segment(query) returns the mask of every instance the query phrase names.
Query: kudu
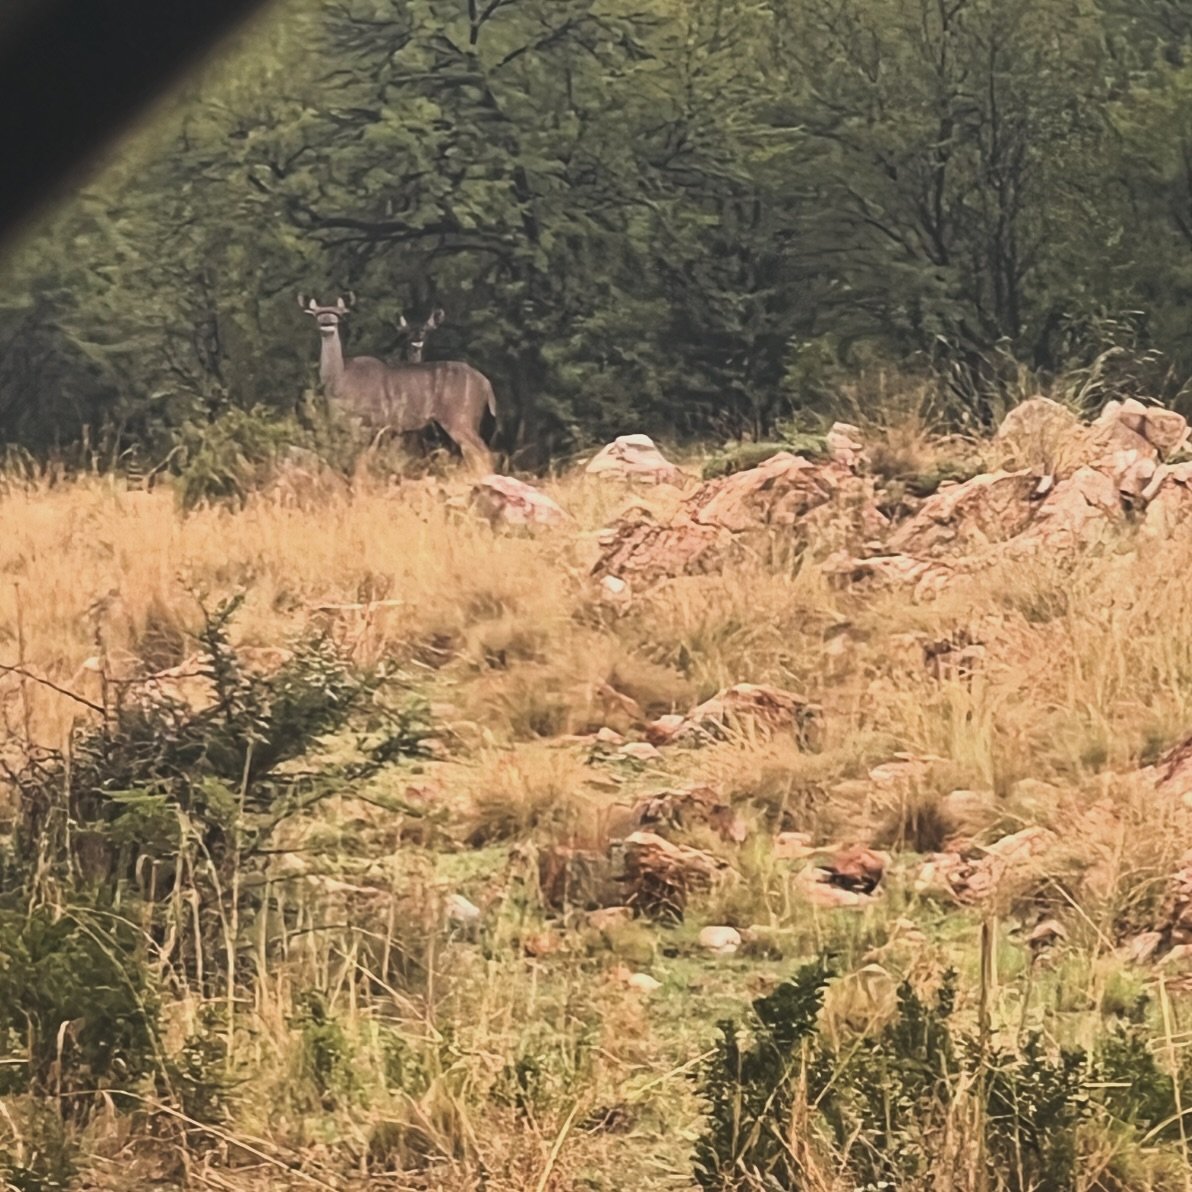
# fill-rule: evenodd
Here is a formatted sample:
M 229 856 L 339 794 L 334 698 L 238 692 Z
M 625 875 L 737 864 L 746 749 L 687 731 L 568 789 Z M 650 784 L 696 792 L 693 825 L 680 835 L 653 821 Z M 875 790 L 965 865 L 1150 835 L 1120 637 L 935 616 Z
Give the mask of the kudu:
M 320 379 L 333 403 L 374 430 L 410 434 L 436 422 L 457 445 L 468 461 L 491 471 L 491 456 L 478 431 L 486 408 L 495 415 L 495 398 L 490 381 L 478 370 L 460 361 L 391 363 L 370 356 L 344 357 L 339 324 L 349 313 L 353 297 L 339 297 L 334 305 L 323 305 L 299 295 L 299 306 L 315 319 L 321 336 Z
M 405 360 L 410 363 L 418 363 L 422 362 L 426 340 L 442 323 L 446 317 L 443 309 L 436 309 L 424 323 L 409 324 L 404 315 L 399 316 L 397 327 L 405 343 Z

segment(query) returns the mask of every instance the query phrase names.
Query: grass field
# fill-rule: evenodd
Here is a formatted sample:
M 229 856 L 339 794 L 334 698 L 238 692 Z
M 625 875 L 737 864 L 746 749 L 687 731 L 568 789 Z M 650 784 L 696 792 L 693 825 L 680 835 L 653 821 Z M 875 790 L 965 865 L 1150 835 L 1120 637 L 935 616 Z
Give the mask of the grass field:
M 52 1081 L 4 1097 L 0 1145 L 18 1188 L 51 1188 L 54 1153 L 92 1187 L 578 1189 L 689 1188 L 706 1105 L 697 1074 L 715 1052 L 720 1019 L 747 1020 L 749 1006 L 824 952 L 834 959 L 820 1033 L 840 1063 L 893 1014 L 893 985 L 905 977 L 928 997 L 950 967 L 958 972 L 954 1020 L 990 1048 L 1015 1046 L 1037 1027 L 1045 1050 L 1097 1047 L 1119 1024 L 1140 1016 L 1177 1117 L 1147 1131 L 1117 1111 L 1083 1115 L 1068 1129 L 1076 1154 L 1057 1188 L 1186 1188 L 1180 1078 L 1192 1023 L 1178 963 L 1156 970 L 1129 963 L 1121 946 L 1153 924 L 1188 844 L 1191 810 L 1138 775 L 1192 729 L 1192 556 L 1188 543 L 1123 541 L 1070 562 L 1039 558 L 988 568 L 930 601 L 834 586 L 817 564 L 823 551 L 759 550 L 719 574 L 678 578 L 638 593 L 623 614 L 604 605 L 590 576 L 600 530 L 633 500 L 666 515 L 680 494 L 588 478 L 574 470 L 544 485 L 574 520 L 539 533 L 493 530 L 464 507 L 465 479 L 361 483 L 311 500 L 265 491 L 240 508 L 180 509 L 168 489 L 134 494 L 109 477 L 10 484 L 0 497 L 0 682 L 11 765 L 34 744 L 61 749 L 99 715 L 125 677 L 176 669 L 162 681 L 187 700 L 204 608 L 242 592 L 230 632 L 235 650 L 267 671 L 311 630 L 324 630 L 352 669 L 383 671 L 376 706 L 420 700 L 434 741 L 423 756 L 400 758 L 284 819 L 266 857 L 229 871 L 261 894 L 250 905 L 219 893 L 220 929 L 192 944 L 209 956 L 182 959 L 131 892 L 116 909 L 145 928 L 147 977 L 160 1002 L 159 1052 L 177 1057 L 191 1047 L 206 1093 L 186 1099 L 150 1076 L 59 1122 Z M 636 918 L 594 926 L 584 912 L 544 906 L 535 854 L 558 846 L 601 852 L 640 795 L 704 784 L 740 814 L 748 834 L 738 844 L 698 825 L 682 838 L 728 863 L 677 923 Z M 642 720 L 687 710 L 741 681 L 792 690 L 822 709 L 816 742 L 748 734 L 634 760 L 591 740 L 602 727 L 639 740 Z M 960 1076 L 912 1188 L 1046 1187 L 1049 1167 L 1028 1157 L 987 1169 L 978 1097 Z M 1057 834 L 1042 861 L 973 906 L 917 883 L 923 858 L 956 837 L 988 842 L 1031 826 Z M 817 904 L 775 836 L 785 830 L 831 850 L 862 841 L 892 854 L 878 897 L 846 910 Z M 858 1188 L 857 1149 L 792 1116 L 788 1141 L 808 1189 Z M 984 643 L 980 666 L 953 675 L 924 665 L 923 644 L 967 633 Z M 338 730 L 289 766 L 347 763 L 360 749 L 355 727 Z M 712 955 L 696 941 L 707 924 L 752 929 L 735 955 Z M 945 449 L 914 428 L 888 434 L 884 450 L 933 457 Z M 1039 919 L 1058 920 L 1065 934 L 1037 955 L 1025 936 Z M 21 897 L 66 908 L 67 887 L 46 881 L 23 886 Z M 923 761 L 906 780 L 881 777 L 903 754 Z M 455 894 L 481 910 L 476 925 L 451 917 Z M 9 1033 L 5 1062 L 20 1063 L 25 1041 Z M 175 875 L 180 922 L 191 886 Z

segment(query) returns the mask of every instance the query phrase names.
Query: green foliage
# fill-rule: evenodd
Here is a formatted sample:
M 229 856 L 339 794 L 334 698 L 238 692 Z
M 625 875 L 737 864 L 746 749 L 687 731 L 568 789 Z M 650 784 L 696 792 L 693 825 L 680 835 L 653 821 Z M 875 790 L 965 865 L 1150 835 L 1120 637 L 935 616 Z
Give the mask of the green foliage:
M 1085 369 L 1091 401 L 1110 383 L 1174 396 L 1192 359 L 1185 309 L 1192 282 L 1187 159 L 1169 130 L 1185 126 L 1192 104 L 1188 22 L 1165 0 L 973 0 L 942 6 L 919 0 L 727 0 L 696 6 L 658 0 L 510 0 L 483 6 L 463 0 L 294 0 L 184 91 L 89 189 L 66 204 L 4 265 L 6 304 L 0 326 L 0 438 L 114 467 L 134 444 L 154 467 L 181 443 L 191 452 L 187 500 L 238 496 L 272 457 L 316 364 L 317 338 L 294 304 L 296 290 L 359 292 L 347 350 L 394 357 L 403 343 L 393 320 L 445 306 L 449 319 L 428 345 L 430 357 L 469 359 L 496 382 L 500 444 L 524 458 L 549 456 L 581 440 L 639 429 L 661 436 L 772 434 L 792 411 L 830 411 L 844 374 L 897 361 L 934 372 L 963 405 L 987 420 L 1024 365 L 1052 374 Z
M 753 1042 L 743 1046 L 734 1023 L 723 1021 L 713 1055 L 700 1070 L 701 1093 L 707 1105 L 707 1126 L 695 1146 L 694 1162 L 696 1183 L 706 1190 L 740 1187 L 798 1189 L 804 1186 L 802 1165 L 787 1143 L 797 1101 L 812 1100 L 822 1088 L 822 1072 L 815 1044 L 817 1017 L 831 972 L 822 961 L 807 966 L 769 995 L 754 1002 Z
M 738 444 L 727 448 L 708 461 L 703 468 L 703 479 L 709 480 L 729 475 L 756 467 L 781 452 L 789 452 L 813 459 L 824 459 L 828 453 L 824 436 L 803 433 L 793 435 L 785 441 Z
M 929 1162 L 942 1143 L 954 1083 L 961 1070 L 949 1025 L 955 998 L 955 973 L 946 974 L 933 1004 L 925 1004 L 907 983 L 898 989 L 898 1013 L 877 1035 L 863 1037 L 843 1060 L 822 1107 L 840 1147 L 851 1145 L 850 1157 L 860 1188 L 894 1188 L 926 1175 Z
M 156 1064 L 157 1000 L 146 970 L 144 940 L 134 925 L 115 915 L 88 911 L 80 905 L 62 915 L 48 908 L 0 912 L 0 1038 L 6 1063 L 0 1066 L 4 1094 L 33 1091 L 65 1096 L 61 1110 L 68 1117 L 85 1110 L 94 1091 L 132 1089 Z
M 268 416 L 258 409 L 247 411 L 232 409 L 211 423 L 202 427 L 190 426 L 182 428 L 182 442 L 188 448 L 179 486 L 179 496 L 184 509 L 204 502 L 229 501 L 242 504 L 251 493 L 261 488 L 276 471 L 288 444 L 301 440 L 301 432 L 296 423 Z
M 65 1192 L 76 1185 L 77 1164 L 77 1146 L 68 1135 L 67 1127 L 59 1113 L 45 1104 L 33 1103 L 20 1116 L 20 1143 L 11 1149 L 0 1149 L 0 1175 L 4 1181 L 5 1192 Z M 9 1124 L 14 1122 L 10 1115 Z
M 160 1094 L 176 1099 L 178 1108 L 190 1121 L 205 1125 L 220 1125 L 228 1119 L 233 1082 L 229 1074 L 226 1027 L 222 1008 L 210 1004 L 203 1007 L 197 1030 L 185 1039 L 180 1050 L 166 1058 L 158 1082 Z M 196 1129 L 188 1132 L 188 1146 L 201 1146 L 210 1139 L 206 1131 Z
M 162 694 L 127 685 L 119 687 L 101 725 L 77 730 L 68 754 L 38 750 L 11 777 L 21 801 L 11 877 L 26 885 L 34 872 L 71 890 L 80 878 L 102 905 L 116 905 L 130 891 L 152 908 L 154 930 L 181 942 L 193 923 L 189 912 L 165 932 L 170 906 L 163 898 L 181 872 L 189 876 L 205 930 L 222 934 L 222 916 L 236 870 L 262 864 L 274 832 L 289 818 L 309 811 L 328 795 L 344 793 L 402 757 L 418 756 L 428 728 L 425 706 L 414 702 L 391 712 L 373 698 L 380 677 L 353 674 L 330 642 L 321 636 L 299 642 L 288 660 L 269 674 L 246 669 L 227 635 L 240 601 L 232 599 L 206 615 L 200 635 L 200 673 L 211 684 L 212 700 L 196 709 Z M 286 764 L 311 755 L 326 735 L 344 728 L 356 713 L 368 709 L 377 730 L 361 745 L 360 760 L 293 768 Z M 215 978 L 219 963 L 208 966 L 208 977 Z
M 350 1093 L 354 1085 L 351 1063 L 351 1052 L 346 1034 L 340 1024 L 329 1014 L 324 998 L 317 991 L 308 991 L 298 999 L 299 1012 L 296 1022 L 301 1039 L 302 1075 L 313 1087 L 323 1107 L 330 1108 L 338 1097 Z
M 1104 1033 L 1091 1056 L 1079 1050 L 1044 1046 L 1041 1035 L 1031 1033 L 1017 1044 L 991 1048 L 955 1025 L 956 975 L 948 972 L 930 1003 L 905 982 L 898 990 L 896 1009 L 883 1026 L 833 1047 L 819 1032 L 817 1016 L 831 974 L 821 957 L 753 1006 L 750 1043 L 743 1043 L 733 1023 L 721 1023 L 721 1039 L 697 1076 L 708 1114 L 694 1153 L 695 1180 L 705 1189 L 797 1189 L 815 1187 L 824 1162 L 844 1164 L 853 1186 L 866 1192 L 955 1181 L 974 1159 L 969 1143 L 962 1155 L 948 1149 L 973 1121 L 982 1123 L 984 1159 L 991 1187 L 1020 1192 L 1043 1188 L 1069 1192 L 1078 1186 L 1079 1130 L 1090 1119 L 1137 1146 L 1181 1142 L 1178 1109 L 1192 1093 L 1188 1063 L 1175 1076 L 1161 1068 L 1140 1021 Z

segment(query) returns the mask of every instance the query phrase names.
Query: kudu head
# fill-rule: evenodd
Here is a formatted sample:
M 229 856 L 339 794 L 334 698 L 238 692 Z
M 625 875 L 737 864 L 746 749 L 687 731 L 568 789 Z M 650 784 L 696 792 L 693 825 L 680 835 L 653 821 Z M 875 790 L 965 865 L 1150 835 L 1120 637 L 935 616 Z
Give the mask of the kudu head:
M 339 296 L 334 306 L 320 305 L 315 298 L 298 295 L 298 303 L 303 312 L 315 318 L 321 335 L 328 338 L 337 334 L 341 320 L 347 317 L 355 300 L 354 294 L 349 290 L 346 301 L 344 296 Z
M 422 361 L 426 341 L 429 335 L 441 325 L 445 318 L 445 312 L 441 309 L 436 309 L 425 322 L 410 324 L 403 315 L 399 316 L 397 327 L 406 342 L 406 358 L 408 363 L 418 363 Z

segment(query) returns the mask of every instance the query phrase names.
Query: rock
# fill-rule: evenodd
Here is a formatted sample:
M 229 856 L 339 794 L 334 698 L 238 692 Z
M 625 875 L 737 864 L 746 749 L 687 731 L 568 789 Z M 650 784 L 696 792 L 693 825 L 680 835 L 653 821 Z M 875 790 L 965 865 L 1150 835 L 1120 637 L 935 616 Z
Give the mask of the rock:
M 889 858 L 862 845 L 854 845 L 837 853 L 824 864 L 817 867 L 822 883 L 844 890 L 866 895 L 872 894 L 882 879 Z
M 1021 403 L 1008 413 L 997 432 L 997 440 L 1012 451 L 1014 460 L 1023 466 L 1047 468 L 1053 464 L 1061 445 L 1077 431 L 1080 424 L 1076 414 L 1067 407 L 1046 397 L 1036 396 Z
M 600 582 L 600 599 L 602 603 L 622 612 L 628 609 L 632 603 L 633 599 L 631 587 L 625 580 L 613 575 L 605 575 Z
M 802 882 L 802 890 L 811 905 L 823 909 L 861 909 L 869 905 L 874 901 L 873 897 L 859 892 L 846 890 L 816 881 Z
M 552 909 L 563 910 L 571 907 L 588 910 L 620 906 L 625 902 L 624 891 L 617 879 L 612 859 L 603 852 L 559 846 L 539 851 L 537 859 L 539 889 L 545 904 Z
M 493 474 L 480 479 L 471 490 L 471 504 L 474 509 L 489 520 L 494 527 L 499 524 L 518 526 L 548 526 L 561 524 L 567 520 L 567 514 L 552 498 L 527 483 L 508 476 Z
M 774 837 L 773 852 L 775 859 L 782 860 L 803 860 L 815 852 L 810 834 L 802 832 L 788 831 L 779 833 Z
M 731 807 L 719 801 L 714 791 L 705 785 L 677 791 L 662 792 L 640 801 L 632 811 L 636 827 L 657 830 L 663 827 L 680 830 L 689 829 L 698 822 L 710 827 L 725 841 L 740 843 L 747 838 L 747 827 L 740 814 Z
M 594 569 L 596 574 L 610 574 L 622 579 L 633 575 L 634 582 L 644 584 L 670 576 L 707 574 L 719 570 L 732 543 L 732 535 L 719 527 L 700 524 L 681 517 L 667 524 L 660 524 L 648 519 L 623 518 L 602 536 L 603 552 Z
M 648 741 L 655 746 L 661 746 L 671 743 L 682 729 L 685 722 L 685 717 L 678 714 L 667 714 L 646 725 L 646 736 Z
M 1008 867 L 1019 866 L 1048 851 L 1056 843 L 1055 833 L 1045 828 L 1036 826 L 1002 837 L 984 850 L 987 856 Z
M 1030 876 L 1040 858 L 1055 846 L 1058 839 L 1054 833 L 1042 827 L 1032 827 L 1004 837 L 986 847 L 933 855 L 921 867 L 915 882 L 916 893 L 949 894 L 965 902 L 977 902 L 990 897 L 1002 890 L 1008 881 Z
M 1031 497 L 1039 479 L 1028 471 L 1001 472 L 977 476 L 963 483 L 939 490 L 925 501 L 918 513 L 889 537 L 888 546 L 891 553 L 922 559 L 943 553 L 960 552 L 968 553 L 1013 538 L 1027 528 L 1034 514 Z
M 655 992 L 662 988 L 662 983 L 648 974 L 639 972 L 630 974 L 625 983 L 627 987 L 637 992 L 648 994 Z
M 733 533 L 742 533 L 765 526 L 793 527 L 814 510 L 849 493 L 859 497 L 865 492 L 849 469 L 837 463 L 814 463 L 800 456 L 782 451 L 759 466 L 702 486 L 686 503 L 688 515 L 699 524 L 721 527 Z
M 730 955 L 735 954 L 742 944 L 742 937 L 736 929 L 726 926 L 707 926 L 700 931 L 697 942 L 700 947 L 716 955 Z
M 591 713 L 599 718 L 601 725 L 617 733 L 628 734 L 643 723 L 645 718 L 640 705 L 630 696 L 604 681 L 597 681 L 588 688 Z M 624 744 L 624 736 L 619 743 Z
M 857 469 L 865 460 L 865 449 L 861 430 L 854 425 L 837 421 L 830 428 L 826 437 L 826 446 L 831 459 L 851 469 Z
M 919 559 L 904 555 L 882 555 L 860 559 L 851 557 L 845 552 L 839 552 L 824 562 L 823 571 L 836 586 L 861 586 L 877 588 L 904 587 L 911 588 L 916 600 L 929 599 L 941 593 L 959 576 L 966 574 L 970 568 L 962 561 Z
M 709 888 L 716 878 L 727 869 L 727 863 L 705 851 L 673 843 L 654 833 L 638 830 L 626 838 L 623 845 L 624 874 L 622 879 L 630 892 L 629 904 L 647 914 L 657 917 L 681 918 L 691 892 Z
M 1159 931 L 1150 931 L 1139 934 L 1128 941 L 1125 950 L 1126 958 L 1131 962 L 1137 964 L 1144 964 L 1150 962 L 1160 950 L 1163 942 L 1163 933 Z
M 1091 545 L 1103 536 L 1107 528 L 1125 521 L 1116 479 L 1111 475 L 1090 467 L 1080 467 L 1067 479 L 1060 481 L 1042 502 L 1036 506 L 1031 522 L 1005 549 L 1004 556 L 1014 558 L 1056 555 Z
M 1037 924 L 1026 936 L 1026 944 L 1033 954 L 1037 955 L 1047 948 L 1068 938 L 1068 933 L 1058 921 L 1052 918 L 1048 918 Z
M 618 755 L 642 763 L 648 763 L 660 761 L 662 756 L 657 747 L 647 742 L 629 742 L 621 746 L 618 750 Z
M 863 540 L 883 531 L 887 523 L 876 507 L 872 481 L 835 461 L 815 463 L 787 452 L 780 452 L 756 467 L 705 483 L 682 503 L 675 516 L 663 525 L 647 520 L 624 519 L 603 538 L 604 552 L 594 568 L 594 575 L 638 576 L 644 581 L 672 576 L 707 573 L 721 568 L 737 545 L 744 545 L 751 532 L 785 530 L 798 542 L 812 535 L 818 545 L 833 536 Z
M 1147 406 L 1132 397 L 1122 402 L 1111 400 L 1103 409 L 1094 426 L 1103 426 L 1121 425 L 1136 434 L 1154 448 L 1160 458 L 1167 459 L 1184 445 L 1188 437 L 1189 429 L 1186 421 L 1180 414 L 1155 406 Z
M 523 952 L 529 957 L 540 958 L 559 952 L 563 947 L 563 941 L 557 933 L 549 931 L 541 931 L 529 935 L 523 938 L 522 943 Z
M 695 708 L 685 719 L 675 734 L 675 738 L 695 743 L 722 739 L 734 735 L 770 737 L 780 733 L 792 733 L 801 742 L 807 745 L 818 724 L 821 710 L 818 706 L 793 693 L 769 686 L 741 683 L 725 689 Z
M 453 893 L 447 898 L 445 906 L 448 921 L 460 927 L 469 928 L 475 927 L 480 923 L 482 916 L 481 909 L 461 894 Z
M 633 434 L 619 437 L 613 442 L 607 445 L 589 462 L 585 469 L 586 474 L 643 481 L 651 483 L 679 483 L 681 476 L 679 469 L 664 457 L 651 439 L 643 434 Z
M 613 906 L 598 909 L 588 913 L 587 922 L 593 928 L 599 931 L 604 932 L 634 920 L 632 908 L 625 906 Z
M 1142 526 L 1142 533 L 1149 538 L 1165 541 L 1186 528 L 1192 520 L 1192 463 L 1161 466 L 1140 498 L 1147 504 Z

